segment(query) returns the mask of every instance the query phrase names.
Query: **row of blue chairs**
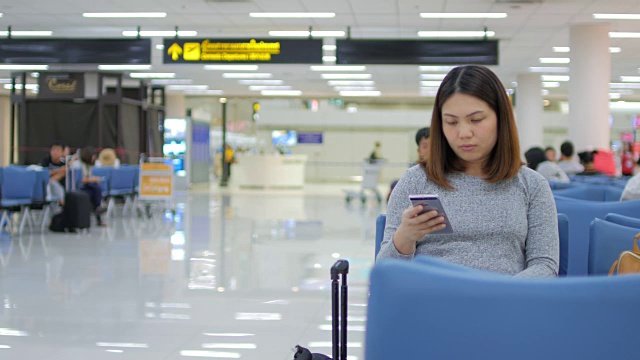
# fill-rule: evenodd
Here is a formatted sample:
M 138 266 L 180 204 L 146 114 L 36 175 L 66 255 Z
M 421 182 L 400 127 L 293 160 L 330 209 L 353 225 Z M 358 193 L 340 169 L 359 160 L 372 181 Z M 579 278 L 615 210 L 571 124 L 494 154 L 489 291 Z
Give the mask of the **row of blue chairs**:
M 409 359 L 514 359 L 527 360 L 550 359 L 574 359 L 589 360 L 638 358 L 637 351 L 632 344 L 637 340 L 635 315 L 640 297 L 640 275 L 632 275 L 612 277 L 574 277 L 535 279 L 511 277 L 462 267 L 424 256 L 417 256 L 415 261 L 385 260 L 375 264 L 370 276 L 370 294 L 368 302 L 365 347 L 366 360 Z
M 110 167 L 94 167 L 91 174 L 102 178 L 101 186 L 103 193 L 103 198 L 107 200 L 107 211 L 106 216 L 108 217 L 113 215 L 116 198 L 121 197 L 125 199 L 125 203 L 123 213 L 127 213 L 127 209 L 133 209 L 133 202 L 137 193 L 139 178 L 139 166 L 129 165 L 122 165 L 118 168 Z
M 45 209 L 45 217 L 50 215 L 49 201 L 47 199 L 47 187 L 49 180 L 49 172 L 30 170 L 22 166 L 9 166 L 0 168 L 0 208 L 2 212 L 0 219 L 0 230 L 8 229 L 10 233 L 14 231 L 11 217 L 11 213 L 18 212 L 21 214 L 21 222 L 18 231 L 21 235 L 27 222 L 33 226 L 30 214 L 30 209 Z M 42 231 L 46 227 L 45 220 L 43 217 Z

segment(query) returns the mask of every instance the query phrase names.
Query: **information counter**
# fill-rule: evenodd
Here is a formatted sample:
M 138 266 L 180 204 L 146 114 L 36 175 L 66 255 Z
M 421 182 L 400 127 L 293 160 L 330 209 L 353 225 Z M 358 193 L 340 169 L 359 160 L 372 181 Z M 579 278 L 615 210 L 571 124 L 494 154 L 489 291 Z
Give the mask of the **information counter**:
M 306 155 L 247 155 L 245 156 L 237 156 L 237 163 L 232 165 L 231 178 L 231 182 L 241 187 L 264 188 L 302 188 L 304 185 Z

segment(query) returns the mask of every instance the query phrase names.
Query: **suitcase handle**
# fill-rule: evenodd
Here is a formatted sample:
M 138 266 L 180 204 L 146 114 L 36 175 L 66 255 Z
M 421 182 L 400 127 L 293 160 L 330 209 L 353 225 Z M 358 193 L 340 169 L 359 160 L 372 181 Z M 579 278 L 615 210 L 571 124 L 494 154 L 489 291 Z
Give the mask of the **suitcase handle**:
M 348 274 L 349 270 L 349 262 L 346 260 L 338 260 L 331 268 L 331 279 L 338 279 L 338 275 L 343 274 L 341 275 L 345 275 Z

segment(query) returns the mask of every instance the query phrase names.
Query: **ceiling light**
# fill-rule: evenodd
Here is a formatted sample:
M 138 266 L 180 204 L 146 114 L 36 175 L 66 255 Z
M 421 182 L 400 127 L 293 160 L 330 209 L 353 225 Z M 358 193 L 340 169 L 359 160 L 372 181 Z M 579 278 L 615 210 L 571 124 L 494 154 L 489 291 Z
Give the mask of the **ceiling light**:
M 118 12 L 110 13 L 104 12 L 106 13 L 83 13 L 83 17 L 94 18 L 163 18 L 167 16 L 167 13 L 163 12 Z
M 358 97 L 358 96 L 363 97 L 371 97 L 380 96 L 382 92 L 378 91 L 340 91 L 339 94 L 340 96 L 351 97 L 351 96 Z
M 224 78 L 246 79 L 252 79 L 250 78 L 261 79 L 270 78 L 274 75 L 270 73 L 223 73 L 222 76 Z
M 609 99 L 620 99 L 622 95 L 619 93 L 609 93 Z
M 611 38 L 640 38 L 640 32 L 609 32 L 610 39 Z
M 632 95 L 636 93 L 632 90 L 614 90 L 611 92 L 618 93 L 624 95 Z
M 336 56 L 323 56 L 322 59 L 323 62 L 336 62 L 337 58 Z
M 51 31 L 13 31 L 15 30 L 11 31 L 11 36 L 22 36 L 29 37 L 34 36 L 32 37 L 41 36 L 52 36 L 53 32 Z M 8 36 L 8 31 L 0 31 L 0 36 Z
M 447 72 L 451 70 L 457 66 L 419 66 L 419 71 L 434 72 Z
M 560 87 L 560 82 L 543 82 L 542 85 L 545 88 L 556 88 Z
M 420 18 L 437 19 L 473 19 L 496 18 L 506 18 L 508 13 L 420 13 Z
M 5 83 L 10 83 L 13 81 L 10 79 L 0 79 L 0 83 L 4 84 Z
M 238 83 L 242 85 L 280 85 L 284 84 L 284 80 L 239 80 Z
M 538 73 L 568 73 L 570 69 L 567 67 L 529 67 L 529 71 L 531 72 Z
M 545 82 L 549 81 L 554 82 L 552 81 L 566 82 L 570 80 L 570 76 L 566 75 L 542 75 L 541 77 L 542 81 L 546 81 Z
M 612 89 L 640 89 L 640 83 L 610 83 L 609 86 Z
M 220 90 L 188 90 L 184 91 L 185 96 L 186 95 L 220 95 L 224 94 L 224 91 Z
M 337 48 L 337 46 L 335 45 L 323 45 L 322 49 L 325 51 L 335 51 Z
M 250 13 L 248 16 L 258 18 L 332 18 L 336 16 L 336 14 L 331 12 L 321 13 L 322 12 L 315 13 L 311 12 L 307 13 L 285 12 L 281 13 L 270 13 L 264 12 L 266 13 Z
M 253 91 L 272 90 L 291 90 L 293 86 L 289 86 L 283 85 L 284 86 L 272 85 L 251 85 L 250 87 L 249 85 L 249 90 Z
M 300 96 L 302 93 L 302 91 L 296 90 L 263 90 L 262 92 L 261 90 L 261 95 L 266 96 Z M 263 319 L 252 319 L 255 320 L 281 320 L 279 319 L 270 319 L 267 318 Z M 238 319 L 237 317 L 237 320 L 252 320 L 250 319 Z
M 623 82 L 640 82 L 640 76 L 620 76 L 620 80 Z
M 310 66 L 310 70 L 315 71 L 362 71 L 366 70 L 366 66 L 354 66 L 337 65 L 333 66 Z
M 418 34 L 419 37 L 436 38 L 471 38 L 486 37 L 491 37 L 495 36 L 495 31 L 433 31 L 419 31 Z
M 369 80 L 330 80 L 332 81 L 328 81 L 328 85 L 331 86 L 359 86 L 357 85 L 364 86 L 370 86 L 375 85 L 375 81 Z
M 180 355 L 184 357 L 201 357 L 214 358 L 235 359 L 239 359 L 242 355 L 238 353 L 220 352 L 209 351 L 195 350 L 181 350 Z
M 37 90 L 39 89 L 38 84 L 26 84 L 25 87 L 29 90 Z M 15 89 L 20 90 L 24 87 L 23 86 L 22 84 L 16 84 L 15 87 Z M 4 89 L 12 89 L 12 85 L 10 84 L 6 84 L 2 87 L 4 87 Z
M 311 33 L 305 30 L 306 31 L 269 31 L 269 36 L 286 37 L 307 37 L 310 35 L 313 37 L 341 37 L 345 35 L 345 31 L 311 31 Z
M 168 90 L 206 90 L 208 89 L 208 85 L 170 85 L 165 88 Z
M 420 79 L 427 80 L 443 80 L 446 76 L 446 74 L 420 74 Z
M 154 79 L 150 81 L 152 82 L 150 83 L 160 85 L 179 84 L 183 85 L 186 84 L 190 84 L 194 81 L 191 79 Z
M 594 19 L 603 19 L 622 20 L 640 20 L 640 14 L 593 14 Z
M 140 36 L 149 37 L 171 37 L 177 35 L 175 30 L 171 31 L 140 31 Z M 178 36 L 186 37 L 195 36 L 197 35 L 197 31 L 185 31 L 179 30 L 181 31 L 176 31 Z M 134 37 L 138 37 L 138 31 L 122 31 L 123 36 Z
M 337 86 L 333 88 L 336 91 L 375 91 L 377 87 L 371 86 Z
M 201 348 L 208 349 L 257 349 L 257 345 L 253 343 L 203 343 Z
M 539 58 L 539 62 L 545 64 L 565 64 L 570 62 L 570 58 Z
M 435 87 L 439 87 L 441 85 L 441 81 L 420 81 L 420 85 L 423 86 Z
M 7 65 L 3 64 L 1 65 L 0 66 L 0 70 L 48 70 L 50 66 L 46 65 Z
M 235 71 L 233 70 L 240 71 L 254 71 L 259 69 L 259 65 L 205 65 L 204 68 L 206 70 L 225 70 L 230 71 L 228 70 Z
M 150 70 L 152 66 L 150 65 L 98 65 L 98 69 L 101 70 Z
M 553 51 L 556 52 L 562 53 L 566 53 L 570 52 L 570 47 L 553 47 Z M 619 53 L 621 52 L 621 48 L 619 47 L 609 47 L 609 52 L 612 53 Z
M 130 77 L 133 78 L 173 78 L 177 75 L 174 73 L 130 73 Z
M 546 96 L 550 94 L 550 91 L 545 89 L 542 89 L 541 91 L 541 95 L 544 96 Z
M 623 50 L 619 47 L 609 47 L 610 54 L 611 53 L 619 53 Z
M 324 79 L 332 80 L 343 79 L 371 79 L 373 75 L 369 74 L 323 74 L 320 76 Z

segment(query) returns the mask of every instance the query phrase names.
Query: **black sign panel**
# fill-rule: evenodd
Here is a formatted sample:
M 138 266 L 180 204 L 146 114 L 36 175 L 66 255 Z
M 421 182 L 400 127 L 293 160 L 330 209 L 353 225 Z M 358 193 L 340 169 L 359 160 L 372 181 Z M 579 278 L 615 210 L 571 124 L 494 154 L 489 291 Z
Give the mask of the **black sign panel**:
M 1 39 L 0 44 L 0 63 L 11 64 L 143 64 L 151 64 L 151 39 Z
M 164 38 L 163 64 L 191 64 L 214 63 L 226 64 L 251 63 L 288 64 L 322 64 L 322 40 L 271 39 L 184 39 Z
M 428 41 L 414 40 L 337 40 L 336 64 L 354 64 L 431 65 L 454 65 L 467 64 L 498 65 L 498 40 L 490 40 Z
M 84 98 L 84 73 L 53 73 L 41 72 L 38 81 L 39 87 L 38 98 L 45 99 L 63 99 Z

